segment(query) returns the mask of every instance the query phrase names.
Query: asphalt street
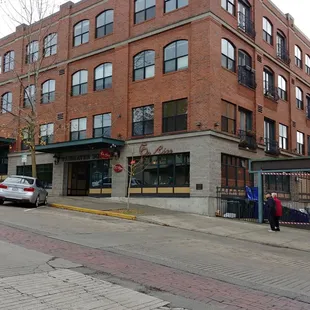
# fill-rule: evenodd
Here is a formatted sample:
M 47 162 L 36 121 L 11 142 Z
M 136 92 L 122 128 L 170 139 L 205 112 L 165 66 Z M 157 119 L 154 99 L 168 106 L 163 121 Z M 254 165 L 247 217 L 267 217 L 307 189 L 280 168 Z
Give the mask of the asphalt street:
M 273 247 L 185 230 L 111 218 L 43 207 L 36 209 L 29 209 L 5 205 L 0 207 L 0 277 L 3 279 L 41 274 L 46 276 L 55 271 L 74 272 L 142 293 L 164 302 L 169 302 L 172 307 L 180 307 L 191 309 L 310 309 L 310 253 Z

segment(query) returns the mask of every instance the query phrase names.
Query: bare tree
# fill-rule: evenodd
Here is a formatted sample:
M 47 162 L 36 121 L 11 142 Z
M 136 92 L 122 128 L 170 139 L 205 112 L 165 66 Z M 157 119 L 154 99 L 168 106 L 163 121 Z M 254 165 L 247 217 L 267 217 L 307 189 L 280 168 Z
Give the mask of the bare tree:
M 16 138 L 20 138 L 28 149 L 31 155 L 32 176 L 37 177 L 36 164 L 36 143 L 39 136 L 39 143 L 47 143 L 41 139 L 42 129 L 39 124 L 38 115 L 39 117 L 38 108 L 41 102 L 44 103 L 55 100 L 55 90 L 42 95 L 41 88 L 41 75 L 57 62 L 57 29 L 59 25 L 46 20 L 45 18 L 54 12 L 55 7 L 49 0 L 17 0 L 15 1 L 8 1 L 2 4 L 10 21 L 16 26 L 18 25 L 23 27 L 26 52 L 25 56 L 19 64 L 14 52 L 5 54 L 3 61 L 3 71 L 13 71 L 15 78 L 15 82 L 19 87 L 21 91 L 20 96 L 13 101 L 11 92 L 6 93 L 2 98 L 1 106 L 1 112 L 9 114 L 11 117 L 7 124 L 2 124 L 1 127 L 8 129 L 13 125 L 15 128 L 14 133 Z M 49 57 L 48 61 L 44 61 Z

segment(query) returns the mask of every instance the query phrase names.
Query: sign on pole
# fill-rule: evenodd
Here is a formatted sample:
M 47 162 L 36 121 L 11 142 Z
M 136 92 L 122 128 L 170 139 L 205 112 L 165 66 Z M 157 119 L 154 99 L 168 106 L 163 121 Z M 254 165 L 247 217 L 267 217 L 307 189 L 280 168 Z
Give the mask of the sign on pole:
M 27 162 L 27 156 L 28 155 L 25 154 L 21 155 L 21 162 L 22 164 L 26 164 Z

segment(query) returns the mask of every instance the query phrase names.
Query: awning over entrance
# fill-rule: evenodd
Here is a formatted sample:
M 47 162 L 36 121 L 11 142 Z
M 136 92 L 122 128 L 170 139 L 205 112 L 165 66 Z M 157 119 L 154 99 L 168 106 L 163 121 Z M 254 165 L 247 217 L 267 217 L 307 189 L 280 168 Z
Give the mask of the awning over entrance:
M 15 141 L 16 140 L 12 138 L 8 138 L 0 137 L 0 146 L 8 146 L 14 143 Z
M 310 170 L 310 157 L 297 157 L 293 158 L 289 158 L 269 159 L 262 159 L 254 160 L 250 161 L 250 171 L 253 172 L 257 172 L 262 171 L 260 172 L 269 171 L 284 171 L 282 172 L 289 171 L 301 171 Z
M 95 138 L 79 140 L 64 142 L 50 144 L 44 145 L 36 145 L 36 151 L 40 152 L 49 153 L 60 153 L 85 150 L 89 150 L 101 148 L 108 148 L 113 145 L 117 147 L 124 146 L 125 141 L 109 138 L 102 137 L 100 138 Z

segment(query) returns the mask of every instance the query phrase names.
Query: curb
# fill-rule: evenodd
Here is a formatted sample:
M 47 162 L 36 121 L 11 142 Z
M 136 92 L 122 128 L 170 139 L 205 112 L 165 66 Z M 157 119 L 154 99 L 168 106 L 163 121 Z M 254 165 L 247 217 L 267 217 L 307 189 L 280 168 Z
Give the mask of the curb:
M 84 208 L 66 205 L 60 204 L 52 203 L 48 206 L 55 208 L 63 209 L 85 213 L 108 216 L 113 217 L 129 220 L 136 220 L 136 217 L 137 216 L 120 213 L 110 211 L 106 211 L 91 209 Z

